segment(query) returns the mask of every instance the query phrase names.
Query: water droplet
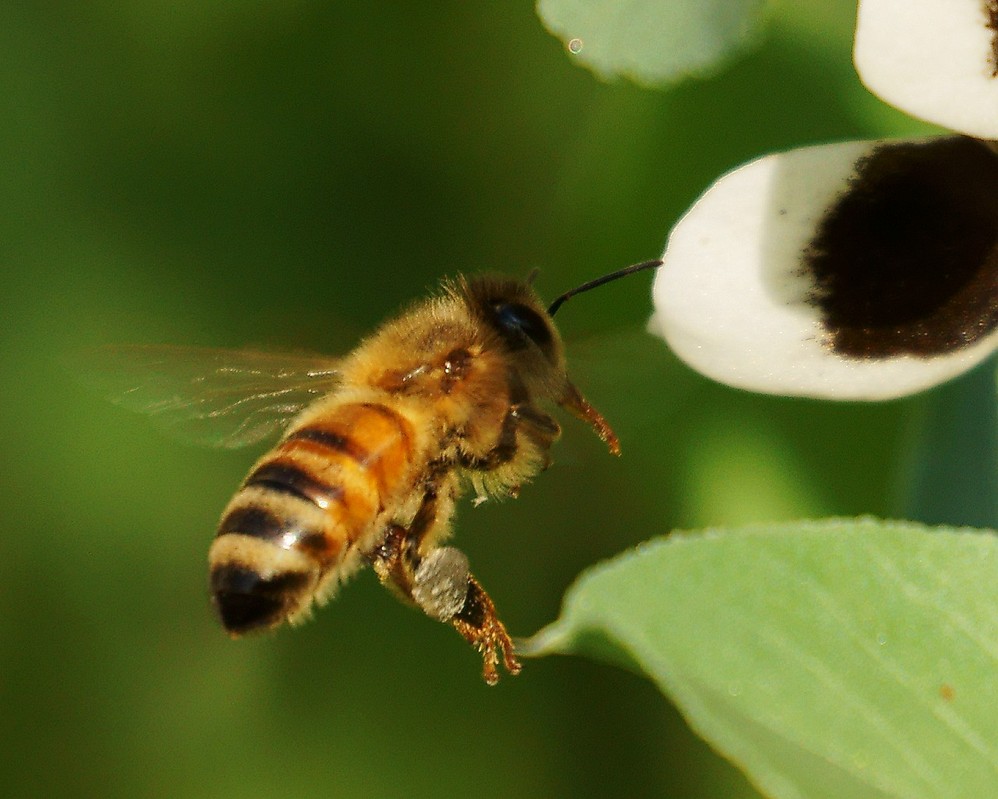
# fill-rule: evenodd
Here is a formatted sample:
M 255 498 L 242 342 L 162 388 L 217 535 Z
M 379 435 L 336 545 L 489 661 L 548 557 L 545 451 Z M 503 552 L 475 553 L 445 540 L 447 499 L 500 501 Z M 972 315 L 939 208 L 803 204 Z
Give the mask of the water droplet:
M 737 681 L 733 681 L 728 684 L 727 689 L 730 696 L 735 697 L 740 696 L 742 692 L 742 686 L 741 682 Z
M 582 50 L 584 45 L 582 39 L 578 38 L 573 38 L 568 42 L 567 47 L 570 52 L 574 54 L 578 54 Z
M 883 646 L 887 644 L 887 638 L 886 634 L 882 633 L 878 633 L 876 638 L 878 645 Z

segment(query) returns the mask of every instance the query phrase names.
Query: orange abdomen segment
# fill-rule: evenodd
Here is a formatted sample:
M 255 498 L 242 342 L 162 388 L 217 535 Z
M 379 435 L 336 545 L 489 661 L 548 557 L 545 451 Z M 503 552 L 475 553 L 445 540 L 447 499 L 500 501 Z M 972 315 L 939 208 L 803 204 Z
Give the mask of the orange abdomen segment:
M 276 624 L 305 612 L 314 597 L 374 522 L 379 512 L 406 486 L 414 459 L 412 423 L 393 408 L 375 403 L 353 403 L 331 406 L 328 412 L 311 418 L 289 431 L 276 448 L 258 462 L 224 513 L 211 554 L 213 594 L 225 627 L 235 633 Z
M 311 420 L 305 425 L 291 431 L 273 453 L 275 461 L 297 466 L 306 472 L 306 480 L 289 490 L 301 490 L 303 496 L 331 515 L 344 530 L 350 543 L 354 543 L 376 512 L 397 490 L 408 473 L 413 455 L 411 424 L 397 411 L 381 404 L 348 404 L 336 408 L 326 417 Z M 252 473 L 246 484 L 253 480 Z

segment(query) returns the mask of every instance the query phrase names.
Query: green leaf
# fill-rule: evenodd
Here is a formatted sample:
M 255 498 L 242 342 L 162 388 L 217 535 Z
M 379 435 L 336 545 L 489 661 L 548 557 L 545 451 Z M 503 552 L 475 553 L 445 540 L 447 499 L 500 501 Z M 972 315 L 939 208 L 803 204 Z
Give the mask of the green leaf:
M 604 80 L 625 76 L 641 84 L 656 85 L 677 81 L 689 75 L 702 75 L 716 68 L 722 60 L 747 43 L 763 0 L 631 0 L 624 2 L 609 0 L 538 0 L 537 12 L 546 28 L 565 43 L 571 55 Z
M 693 728 L 742 769 L 759 788 L 773 797 L 897 797 L 905 799 L 993 796 L 998 778 L 998 542 L 992 532 L 935 528 L 867 520 L 838 520 L 675 535 L 649 543 L 585 573 L 568 592 L 560 619 L 523 644 L 523 654 L 582 653 L 643 670 L 682 711 Z

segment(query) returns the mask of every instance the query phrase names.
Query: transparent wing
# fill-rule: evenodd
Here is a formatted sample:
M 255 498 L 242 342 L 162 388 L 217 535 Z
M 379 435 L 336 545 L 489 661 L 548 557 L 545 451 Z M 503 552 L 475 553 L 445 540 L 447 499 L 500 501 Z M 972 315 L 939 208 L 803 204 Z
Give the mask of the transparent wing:
M 209 446 L 235 448 L 254 443 L 282 429 L 291 418 L 315 398 L 332 390 L 340 380 L 336 360 L 315 355 L 161 345 L 102 347 L 87 355 L 84 379 L 117 405 L 148 415 L 160 427 L 183 441 Z

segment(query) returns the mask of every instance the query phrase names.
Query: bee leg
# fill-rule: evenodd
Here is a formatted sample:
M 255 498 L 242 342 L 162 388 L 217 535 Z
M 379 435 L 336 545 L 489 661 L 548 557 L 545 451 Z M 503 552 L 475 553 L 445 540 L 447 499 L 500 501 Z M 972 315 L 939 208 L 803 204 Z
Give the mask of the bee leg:
M 561 435 L 561 429 L 554 418 L 526 402 L 517 402 L 510 406 L 504 419 L 497 441 L 493 447 L 480 456 L 460 451 L 457 459 L 460 467 L 473 471 L 488 472 L 496 469 L 512 461 L 519 451 L 517 436 L 518 432 L 522 432 L 533 441 L 537 449 L 546 455 L 554 442 Z
M 394 524 L 389 526 L 383 541 L 367 556 L 379 580 L 397 599 L 407 604 L 415 604 L 412 594 L 412 570 L 409 566 L 410 559 L 403 559 L 408 531 L 404 527 Z
M 514 675 L 520 672 L 521 666 L 514 654 L 513 642 L 495 610 L 494 603 L 469 570 L 468 558 L 459 550 L 452 547 L 440 547 L 432 550 L 420 560 L 413 573 L 411 596 L 417 605 L 430 617 L 450 624 L 471 644 L 479 651 L 483 659 L 483 677 L 490 686 L 499 681 L 498 667 L 500 656 L 507 671 Z
M 533 442 L 538 451 L 542 453 L 544 458 L 542 469 L 548 469 L 552 462 L 550 454 L 551 447 L 561 434 L 561 428 L 557 421 L 549 415 L 528 404 L 513 405 L 509 413 L 520 422 L 520 428 Z
M 518 674 L 522 668 L 515 656 L 512 639 L 497 614 L 492 600 L 470 572 L 467 557 L 458 549 L 451 547 L 435 547 L 424 553 L 419 552 L 422 540 L 432 527 L 428 522 L 435 517 L 436 492 L 428 491 L 421 508 L 409 528 L 398 525 L 390 525 L 382 542 L 368 556 L 380 581 L 402 601 L 416 605 L 431 618 L 451 624 L 483 657 L 483 677 L 488 684 L 495 685 L 499 680 L 498 666 L 501 655 L 503 665 L 510 674 Z
M 469 573 L 467 577 L 467 587 L 465 601 L 460 611 L 451 619 L 451 623 L 459 633 L 481 653 L 483 658 L 483 677 L 488 685 L 494 685 L 498 682 L 499 676 L 497 666 L 500 653 L 505 668 L 508 673 L 515 676 L 520 673 L 522 667 L 515 655 L 513 642 L 504 625 L 496 613 L 494 603 L 475 578 Z
M 422 545 L 427 536 L 444 522 L 449 514 L 452 503 L 446 483 L 452 478 L 448 472 L 441 471 L 434 480 L 427 483 L 420 507 L 408 527 L 397 524 L 389 524 L 381 542 L 367 557 L 380 581 L 398 598 L 407 603 L 416 603 L 412 593 L 415 572 L 420 562 Z

